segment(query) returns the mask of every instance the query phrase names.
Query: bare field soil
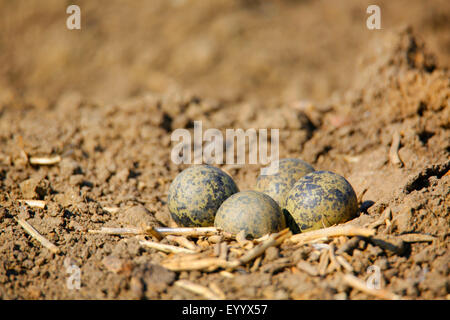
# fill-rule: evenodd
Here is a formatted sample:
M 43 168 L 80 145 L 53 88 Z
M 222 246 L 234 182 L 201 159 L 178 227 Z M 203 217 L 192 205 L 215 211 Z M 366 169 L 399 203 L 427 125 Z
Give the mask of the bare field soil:
M 398 297 L 409 299 L 449 299 L 450 147 L 450 3 L 446 1 L 381 1 L 382 30 L 369 31 L 365 25 L 367 2 L 343 0 L 332 6 L 326 1 L 202 1 L 134 1 L 126 6 L 118 1 L 99 2 L 79 1 L 82 12 L 82 30 L 70 31 L 65 28 L 65 4 L 58 1 L 0 1 L 0 299 L 203 299 L 209 297 L 180 287 L 181 279 L 206 287 L 215 297 L 230 299 L 368 299 Z M 86 231 L 106 227 L 175 226 L 166 206 L 168 188 L 173 178 L 187 166 L 171 162 L 171 133 L 178 128 L 192 129 L 193 121 L 202 121 L 203 129 L 252 128 L 280 129 L 280 157 L 298 157 L 312 164 L 316 169 L 335 171 L 348 179 L 359 196 L 360 212 L 351 225 L 376 229 L 372 238 L 342 236 L 304 244 L 285 243 L 267 249 L 257 260 L 230 270 L 170 270 L 165 262 L 177 256 L 141 246 L 139 237 L 91 234 Z M 242 191 L 254 188 L 260 165 L 221 165 L 234 179 Z M 357 289 L 345 277 L 350 273 L 364 282 L 372 276 L 368 269 L 378 267 L 383 294 L 377 296 Z M 60 249 L 56 254 L 45 248 L 17 224 L 16 218 L 25 220 Z M 202 252 L 200 257 L 216 257 L 222 238 L 190 239 Z M 67 288 L 67 263 L 81 267 L 81 288 L 73 291 Z M 255 244 L 240 240 L 228 242 L 228 260 L 236 259 Z M 59 155 L 62 160 L 53 165 L 30 165 L 29 157 Z M 30 207 L 19 203 L 20 199 L 44 200 L 45 208 Z M 394 137 L 401 139 L 397 148 L 393 145 Z M 167 238 L 160 243 L 173 244 Z

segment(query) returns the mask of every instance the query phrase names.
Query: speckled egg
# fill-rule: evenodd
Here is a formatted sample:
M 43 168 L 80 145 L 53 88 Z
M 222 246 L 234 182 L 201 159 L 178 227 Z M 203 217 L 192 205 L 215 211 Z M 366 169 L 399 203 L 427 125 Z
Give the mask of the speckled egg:
M 230 176 L 218 168 L 208 165 L 197 165 L 186 169 L 176 176 L 169 188 L 168 201 L 169 210 L 173 219 L 179 226 L 188 227 L 198 227 L 213 226 L 215 215 L 218 209 L 227 198 L 239 191 L 238 187 Z
M 309 231 L 331 226 L 340 223 L 347 221 L 356 216 L 358 210 L 357 199 L 354 189 L 345 178 L 335 173 L 327 171 L 316 171 L 306 175 L 299 180 L 295 184 L 288 194 L 286 200 L 286 210 L 285 214 L 289 213 L 298 226 L 298 230 L 292 231 Z
M 215 219 L 214 226 L 228 232 L 235 234 L 239 233 L 241 230 L 245 230 L 246 236 L 257 238 L 266 234 L 280 231 L 286 227 L 285 218 L 277 203 L 270 197 L 263 193 L 255 191 L 244 191 L 235 194 L 229 198 L 220 206 Z
M 314 168 L 306 162 L 302 160 L 293 158 L 279 159 L 279 166 L 277 174 L 267 175 L 261 175 L 257 178 L 257 182 L 255 190 L 265 193 L 274 199 L 282 209 L 285 207 L 285 199 L 288 193 L 297 181 L 305 175 L 314 171 Z

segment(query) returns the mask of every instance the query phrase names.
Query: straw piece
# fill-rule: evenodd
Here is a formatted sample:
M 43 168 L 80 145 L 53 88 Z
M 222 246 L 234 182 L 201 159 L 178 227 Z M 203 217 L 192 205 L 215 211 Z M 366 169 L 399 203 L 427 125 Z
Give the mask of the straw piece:
M 334 244 L 330 244 L 329 247 L 329 256 L 331 263 L 330 265 L 332 265 L 339 271 L 341 267 L 341 266 L 337 260 L 335 255 L 335 251 Z
M 259 238 L 252 240 L 258 243 L 260 243 L 268 239 L 270 235 L 271 234 L 265 234 L 265 235 Z
M 277 243 L 281 243 L 285 240 L 291 237 L 292 235 L 288 228 L 287 228 L 282 231 L 281 232 L 270 235 L 268 239 L 257 246 L 245 254 L 240 258 L 238 260 L 241 264 L 245 264 L 256 258 L 264 253 L 266 249 L 277 244 Z M 236 263 L 238 262 L 234 262 L 232 263 Z
M 403 167 L 403 163 L 399 157 L 398 152 L 400 145 L 400 140 L 401 138 L 399 133 L 398 132 L 394 132 L 391 145 L 389 152 L 389 156 L 391 163 L 399 167 Z
M 99 230 L 88 230 L 89 233 L 100 234 L 121 235 L 149 235 L 153 236 L 159 240 L 161 240 L 163 237 L 156 229 L 152 227 L 134 228 L 123 228 L 107 227 L 103 227 Z
M 423 234 L 403 234 L 398 237 L 402 240 L 402 241 L 410 243 L 419 242 L 431 242 L 435 240 L 437 238 L 431 235 Z
M 236 234 L 236 240 L 241 247 L 245 247 L 250 241 L 246 239 L 246 234 L 245 230 L 241 230 L 240 232 Z
M 294 243 L 299 242 L 304 242 L 313 240 L 325 237 L 352 236 L 357 236 L 370 237 L 375 235 L 375 230 L 371 229 L 358 227 L 348 224 L 346 225 L 340 225 L 312 231 L 307 232 L 294 235 L 290 237 L 289 241 Z
M 354 237 L 344 243 L 337 251 L 338 254 L 344 253 L 350 253 L 355 249 L 357 248 L 359 244 L 362 239 L 361 237 Z
M 234 278 L 234 275 L 232 273 L 225 270 L 223 270 L 219 272 L 220 275 L 226 278 L 230 278 L 228 279 Z
M 391 214 L 391 209 L 388 207 L 387 207 L 376 221 L 366 225 L 368 228 L 373 229 L 381 225 L 385 224 L 386 220 L 386 219 L 390 219 L 392 215 Z
M 143 234 L 143 230 L 142 229 L 134 228 L 117 228 L 103 227 L 99 230 L 88 230 L 88 233 L 99 234 L 123 235 L 136 235 Z
M 177 228 L 169 228 L 163 227 L 165 228 L 155 228 L 155 230 L 164 235 L 176 235 L 190 237 L 194 237 L 207 236 L 219 234 L 219 230 L 216 228 L 212 227 L 182 228 L 183 227 Z
M 39 233 L 34 227 L 24 220 L 20 218 L 15 218 L 19 225 L 31 236 L 38 241 L 45 247 L 55 254 L 59 252 L 59 248 L 52 243 Z
M 48 157 L 30 157 L 29 159 L 29 163 L 35 165 L 53 165 L 59 163 L 61 160 L 61 156 L 57 155 L 58 156 Z
M 320 276 L 324 276 L 326 273 L 329 262 L 329 251 L 327 250 L 325 251 L 323 251 L 320 257 L 318 269 L 319 269 L 319 274 Z
M 222 242 L 223 238 L 223 236 L 219 235 L 211 235 L 213 236 L 209 236 L 207 240 L 208 240 L 208 242 L 216 244 Z
M 368 190 L 368 189 L 366 186 L 359 194 L 358 192 L 357 199 L 358 204 L 361 204 L 362 203 L 362 199 L 365 194 Z
M 229 250 L 228 244 L 226 242 L 222 242 L 221 244 L 220 242 L 220 247 L 219 251 L 220 251 L 219 255 L 219 259 L 223 260 L 227 260 L 228 252 L 228 248 Z
M 211 282 L 209 285 L 209 289 L 218 296 L 221 300 L 225 300 L 226 299 L 226 295 L 225 294 L 215 282 Z
M 166 238 L 167 240 L 178 244 L 190 250 L 194 251 L 198 251 L 198 247 L 191 241 L 183 237 L 179 236 L 167 235 Z
M 251 272 L 256 272 L 258 269 L 260 265 L 262 258 L 262 256 L 260 256 L 256 258 L 251 268 L 250 269 Z
M 221 297 L 208 288 L 194 283 L 187 280 L 179 280 L 174 283 L 174 285 L 189 291 L 196 294 L 200 295 L 207 299 L 212 300 L 222 300 L 222 297 Z
M 228 265 L 228 261 L 217 258 L 204 258 L 196 260 L 176 259 L 172 259 L 167 261 L 162 261 L 162 266 L 172 271 L 187 271 L 202 270 L 213 271 L 219 268 L 226 268 Z
M 353 267 L 349 264 L 345 258 L 341 256 L 336 256 L 336 259 L 342 267 L 346 269 L 347 271 L 352 272 L 354 271 Z
M 46 205 L 46 202 L 42 200 L 33 200 L 19 199 L 18 202 L 27 204 L 28 206 L 32 207 L 41 208 L 39 209 L 44 209 Z
M 195 253 L 195 251 L 193 250 L 188 249 L 170 245 L 158 243 L 156 242 L 142 240 L 142 241 L 139 242 L 140 244 L 163 252 L 170 253 Z
M 150 226 L 146 226 L 144 225 L 142 226 L 141 226 L 144 233 L 151 236 L 155 237 L 158 241 L 162 240 L 164 237 L 160 232 L 156 230 L 156 228 Z
M 155 228 L 151 227 L 135 228 L 119 228 L 103 227 L 99 230 L 89 230 L 88 233 L 114 234 L 120 235 L 125 234 L 147 234 L 152 235 L 158 238 L 166 235 L 170 235 L 190 237 L 198 237 L 205 236 L 216 235 L 220 234 L 226 238 L 230 238 L 232 235 L 228 235 L 213 227 L 184 228 L 171 228 L 163 227 Z
M 393 300 L 397 300 L 401 299 L 401 297 L 391 292 L 384 289 L 374 289 L 367 287 L 366 283 L 355 276 L 351 274 L 347 274 L 343 276 L 344 281 L 350 286 L 363 292 L 381 299 Z

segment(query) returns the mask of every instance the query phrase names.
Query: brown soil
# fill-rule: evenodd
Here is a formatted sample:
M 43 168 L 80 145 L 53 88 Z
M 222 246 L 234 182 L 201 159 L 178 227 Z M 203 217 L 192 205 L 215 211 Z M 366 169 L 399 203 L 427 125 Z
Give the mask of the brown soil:
M 109 1 L 101 6 L 91 1 L 81 1 L 82 31 L 68 31 L 65 27 L 65 2 L 55 1 L 33 4 L 23 1 L 0 2 L 0 226 L 0 299 L 198 299 L 196 295 L 173 284 L 183 278 L 207 286 L 215 282 L 229 299 L 369 299 L 374 298 L 347 285 L 342 276 L 349 271 L 327 268 L 323 275 L 310 275 L 297 265 L 306 262 L 316 269 L 324 264 L 319 245 L 285 245 L 267 250 L 258 269 L 251 271 L 252 263 L 225 276 L 219 272 L 171 272 L 160 265 L 166 254 L 141 247 L 136 238 L 88 234 L 86 230 L 110 226 L 173 226 L 166 204 L 169 183 L 184 167 L 171 162 L 171 132 L 178 128 L 192 129 L 192 121 L 202 120 L 205 128 L 280 128 L 280 157 L 300 157 L 318 169 L 330 170 L 346 176 L 361 197 L 361 213 L 352 223 L 363 226 L 376 221 L 387 207 L 392 211 L 392 218 L 376 227 L 376 239 L 340 238 L 328 241 L 352 267 L 354 275 L 365 281 L 370 275 L 366 269 L 374 264 L 382 270 L 382 287 L 407 299 L 449 299 L 450 147 L 450 33 L 450 3 L 446 1 L 381 1 L 382 30 L 368 31 L 365 25 L 367 2 L 343 0 L 333 6 L 326 1 L 243 1 L 160 1 L 128 3 Z M 259 166 L 224 166 L 242 190 L 254 188 Z M 53 255 L 16 224 L 15 216 L 26 220 L 62 251 Z M 81 268 L 81 290 L 67 290 L 66 257 Z M 23 156 L 62 155 L 62 162 L 52 166 L 31 166 Z M 391 164 L 389 153 L 394 133 L 401 134 L 399 153 L 403 166 Z M 20 207 L 18 199 L 42 199 L 48 203 L 44 209 Z M 413 233 L 434 235 L 433 242 L 408 242 L 400 236 Z M 120 208 L 115 214 L 105 210 L 107 206 Z

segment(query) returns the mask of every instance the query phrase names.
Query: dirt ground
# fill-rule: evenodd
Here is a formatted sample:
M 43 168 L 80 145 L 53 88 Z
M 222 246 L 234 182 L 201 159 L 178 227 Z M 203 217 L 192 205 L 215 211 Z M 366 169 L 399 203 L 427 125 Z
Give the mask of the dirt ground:
M 364 282 L 371 277 L 370 266 L 380 267 L 382 288 L 405 299 L 449 299 L 450 151 L 450 3 L 446 1 L 381 1 L 382 30 L 367 30 L 366 25 L 368 2 L 347 0 L 331 5 L 329 1 L 285 0 L 269 1 L 247 0 L 222 1 L 178 0 L 166 1 L 75 1 L 82 9 L 82 30 L 66 29 L 66 1 L 0 1 L 0 299 L 205 299 L 175 284 L 182 279 L 207 287 L 227 299 L 377 299 L 344 281 L 349 272 Z M 187 166 L 171 162 L 171 133 L 178 128 L 192 129 L 192 123 L 199 119 L 205 128 L 280 128 L 280 157 L 300 157 L 318 169 L 334 171 L 346 177 L 360 197 L 360 215 L 350 223 L 357 226 L 372 226 L 376 231 L 374 238 L 340 237 L 302 245 L 286 243 L 268 249 L 257 264 L 252 262 L 229 272 L 171 271 L 161 265 L 174 255 L 141 246 L 137 237 L 91 234 L 86 230 L 108 227 L 173 226 L 166 204 L 170 181 Z M 256 165 L 221 165 L 235 180 L 241 190 L 253 189 L 260 167 Z M 15 219 L 24 219 L 61 250 L 53 254 L 25 232 Z M 67 263 L 81 268 L 81 289 L 68 290 Z M 26 157 L 61 155 L 61 162 L 48 166 L 31 165 Z M 217 254 L 213 239 L 196 240 L 206 256 Z M 402 164 L 393 164 L 391 148 L 396 134 L 401 138 L 397 153 Z M 44 209 L 22 205 L 20 199 L 45 200 Z M 231 242 L 229 260 L 238 257 L 242 244 Z

